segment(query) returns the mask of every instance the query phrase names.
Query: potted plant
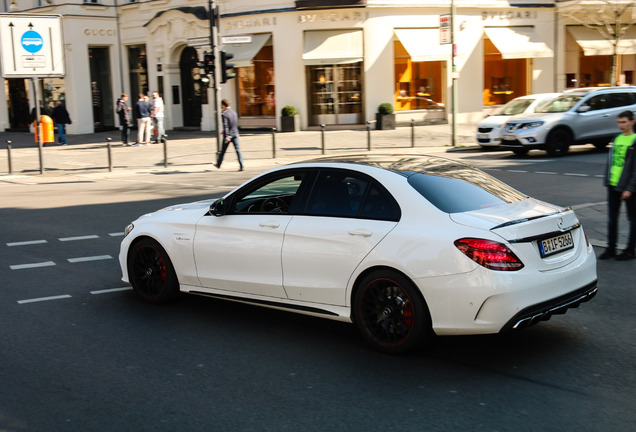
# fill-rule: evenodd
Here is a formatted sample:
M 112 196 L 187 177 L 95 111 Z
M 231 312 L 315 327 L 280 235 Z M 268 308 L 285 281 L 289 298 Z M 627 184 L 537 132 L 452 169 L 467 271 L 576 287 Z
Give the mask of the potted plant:
M 376 130 L 390 130 L 395 129 L 395 115 L 393 111 L 393 105 L 389 103 L 383 103 L 378 106 L 378 111 L 376 114 Z
M 298 132 L 300 129 L 300 117 L 297 108 L 293 105 L 288 105 L 283 108 L 281 114 L 281 132 Z

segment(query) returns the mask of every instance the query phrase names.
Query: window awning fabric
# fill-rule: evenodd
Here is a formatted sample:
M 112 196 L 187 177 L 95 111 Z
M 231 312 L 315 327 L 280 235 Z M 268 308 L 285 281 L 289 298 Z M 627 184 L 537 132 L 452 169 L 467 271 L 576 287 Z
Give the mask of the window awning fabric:
M 363 59 L 363 34 L 361 30 L 326 30 L 322 31 L 308 31 L 304 33 L 304 50 L 302 58 L 305 65 L 338 64 L 344 64 L 361 62 Z
M 604 55 L 613 55 L 613 44 L 607 40 L 597 31 L 591 28 L 580 26 L 568 26 L 567 28 L 569 33 L 583 50 L 585 56 Z M 617 54 L 636 54 L 636 27 L 630 27 L 619 42 L 617 50 Z
M 235 65 L 235 67 L 242 67 L 251 66 L 253 59 L 263 47 L 271 38 L 271 33 L 261 34 L 252 35 L 252 43 L 246 43 L 225 45 L 221 46 L 223 50 L 234 55 L 234 57 L 227 62 Z
M 501 52 L 503 59 L 536 58 L 540 58 L 553 57 L 553 51 L 543 42 L 538 38 L 533 28 L 529 27 L 493 27 L 489 28 L 484 28 L 485 33 L 495 46 Z
M 439 45 L 439 29 L 395 29 L 394 33 L 411 57 L 411 61 L 415 62 L 449 60 L 451 55 L 451 45 Z

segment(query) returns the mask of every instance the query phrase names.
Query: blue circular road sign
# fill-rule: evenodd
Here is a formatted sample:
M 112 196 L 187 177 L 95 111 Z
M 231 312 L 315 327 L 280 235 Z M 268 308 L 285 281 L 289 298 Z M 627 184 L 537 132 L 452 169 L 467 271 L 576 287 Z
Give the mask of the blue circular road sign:
M 21 42 L 23 48 L 27 51 L 31 53 L 36 53 L 42 48 L 43 44 L 43 39 L 41 35 L 35 31 L 29 30 L 22 35 Z

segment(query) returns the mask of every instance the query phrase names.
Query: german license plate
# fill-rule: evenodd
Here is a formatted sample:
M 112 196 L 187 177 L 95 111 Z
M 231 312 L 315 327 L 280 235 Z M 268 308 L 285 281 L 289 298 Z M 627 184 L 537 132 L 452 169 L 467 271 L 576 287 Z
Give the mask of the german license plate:
M 516 140 L 516 136 L 514 135 L 512 135 L 504 134 L 502 138 L 507 141 L 512 141 Z
M 571 232 L 568 232 L 557 236 L 542 240 L 538 242 L 541 257 L 545 257 L 574 247 L 573 239 Z
M 479 133 L 477 136 L 478 139 L 486 139 L 490 138 L 489 134 L 485 133 Z

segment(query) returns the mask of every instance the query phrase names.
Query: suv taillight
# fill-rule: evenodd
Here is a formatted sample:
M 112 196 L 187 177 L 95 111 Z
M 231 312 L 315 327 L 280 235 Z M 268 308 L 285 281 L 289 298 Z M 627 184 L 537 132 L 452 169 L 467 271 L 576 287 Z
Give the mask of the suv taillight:
M 477 263 L 491 270 L 506 271 L 516 271 L 522 269 L 524 266 L 517 256 L 505 245 L 495 241 L 476 238 L 462 238 L 454 242 L 455 246 L 468 257 Z

